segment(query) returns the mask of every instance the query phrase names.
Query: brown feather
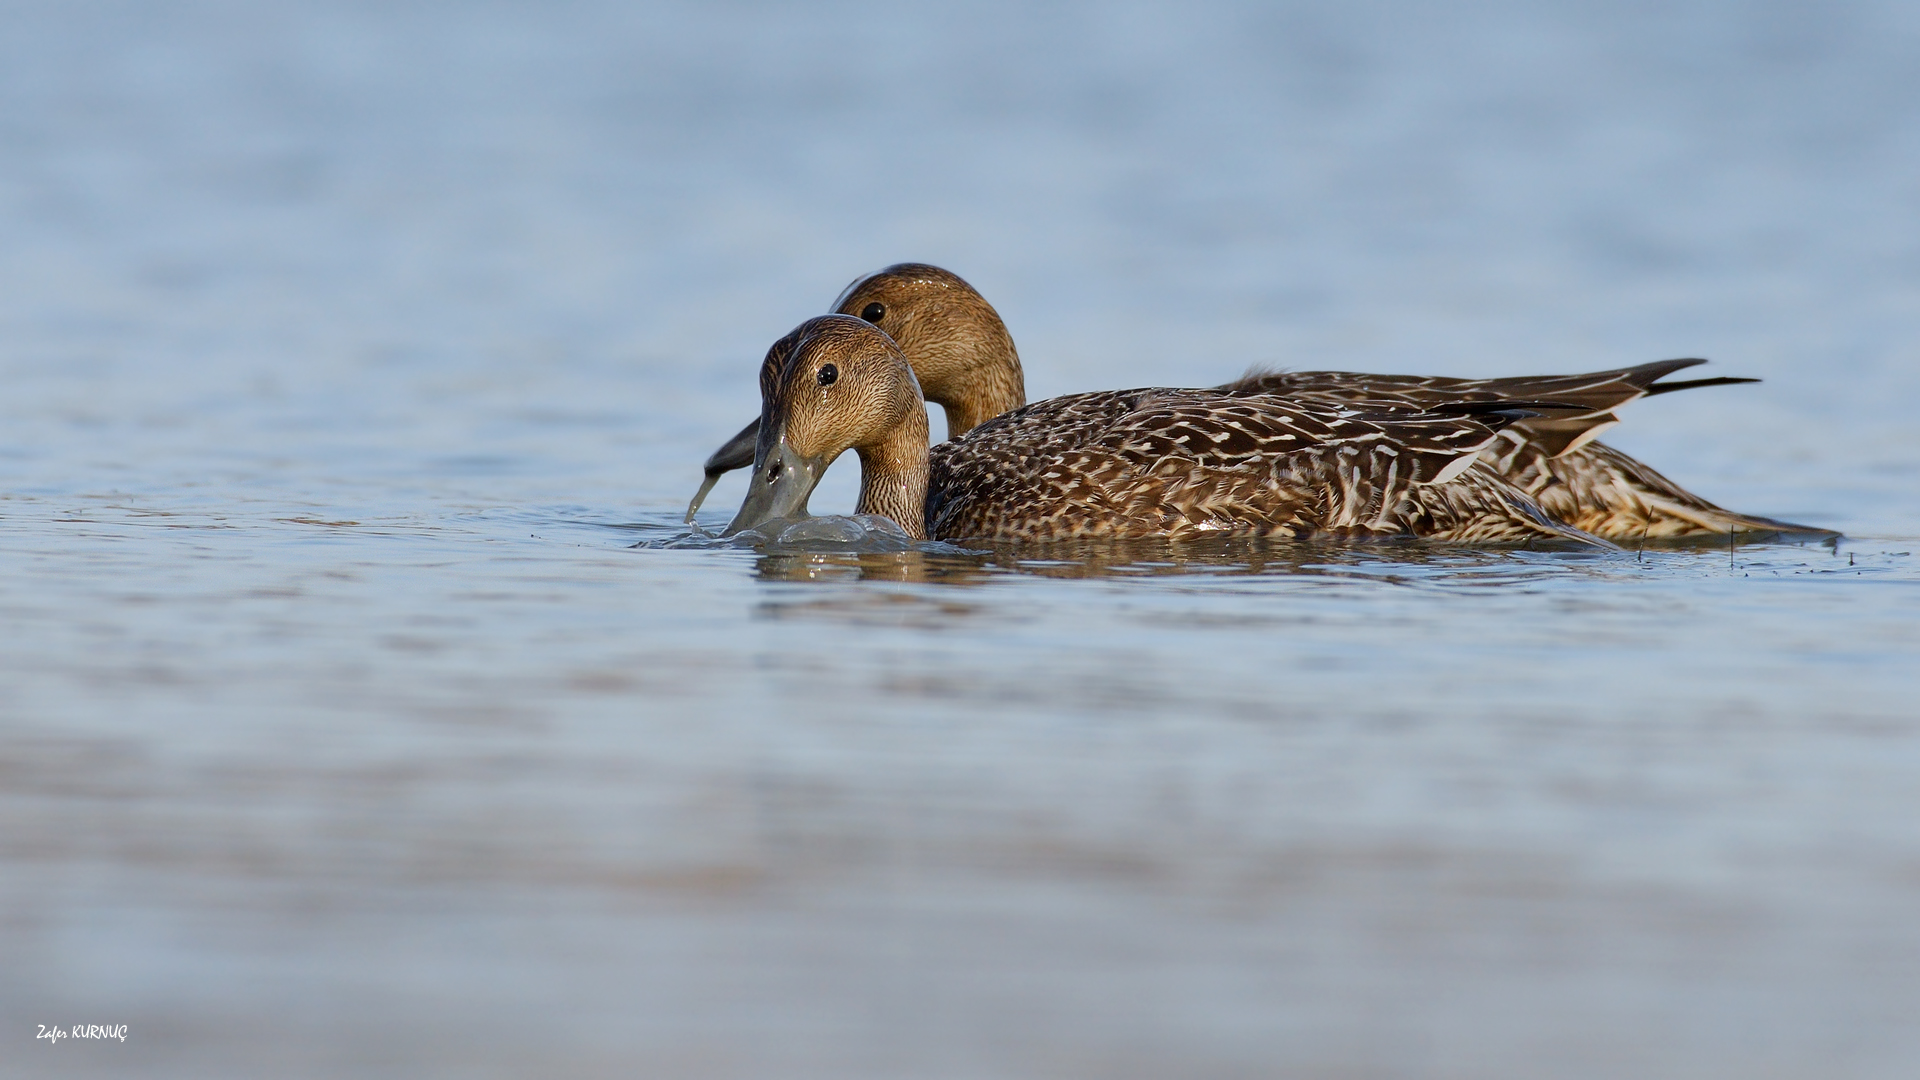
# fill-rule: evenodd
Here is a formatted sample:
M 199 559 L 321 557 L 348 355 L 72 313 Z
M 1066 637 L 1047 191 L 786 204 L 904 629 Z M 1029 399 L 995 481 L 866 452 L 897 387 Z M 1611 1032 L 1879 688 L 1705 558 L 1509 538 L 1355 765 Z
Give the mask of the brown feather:
M 1072 395 L 1017 409 L 931 451 L 925 532 L 929 537 L 1008 540 L 1405 535 L 1478 542 L 1519 542 L 1549 538 L 1604 543 L 1552 520 L 1531 498 L 1474 461 L 1507 420 L 1425 412 L 1372 410 L 1261 394 L 1157 388 Z

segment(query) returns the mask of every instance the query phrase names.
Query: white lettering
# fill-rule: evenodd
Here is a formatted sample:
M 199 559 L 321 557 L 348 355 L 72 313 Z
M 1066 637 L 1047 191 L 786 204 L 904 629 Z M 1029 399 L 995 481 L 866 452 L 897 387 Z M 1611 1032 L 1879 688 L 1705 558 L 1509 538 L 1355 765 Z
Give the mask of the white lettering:
M 36 1024 L 35 1040 L 47 1040 L 51 1046 L 60 1040 L 67 1038 L 94 1039 L 98 1040 L 115 1039 L 124 1043 L 129 1037 L 130 1029 L 128 1025 L 73 1025 L 68 1028 Z

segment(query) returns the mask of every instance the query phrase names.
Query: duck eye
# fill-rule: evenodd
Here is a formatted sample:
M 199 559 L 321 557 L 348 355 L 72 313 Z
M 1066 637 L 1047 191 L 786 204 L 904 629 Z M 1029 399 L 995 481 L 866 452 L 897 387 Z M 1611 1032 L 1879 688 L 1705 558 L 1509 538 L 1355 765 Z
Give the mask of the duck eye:
M 837 379 L 838 374 L 837 367 L 831 363 L 821 366 L 817 374 L 818 385 L 825 386 L 833 384 Z
M 881 304 L 876 301 L 865 306 L 861 313 L 861 318 L 869 323 L 876 324 L 884 317 L 886 308 Z

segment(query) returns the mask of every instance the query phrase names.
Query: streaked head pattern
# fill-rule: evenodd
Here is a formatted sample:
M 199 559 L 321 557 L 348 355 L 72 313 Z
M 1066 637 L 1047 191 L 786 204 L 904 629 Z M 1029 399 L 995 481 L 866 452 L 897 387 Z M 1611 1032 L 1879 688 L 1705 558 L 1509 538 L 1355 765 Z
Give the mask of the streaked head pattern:
M 760 369 L 760 385 L 763 401 L 753 475 L 745 502 L 726 532 L 734 533 L 771 520 L 805 515 L 808 499 L 828 465 L 848 448 L 859 452 L 864 467 L 860 512 L 887 514 L 912 532 L 919 528 L 923 502 L 927 424 L 914 371 L 891 338 L 858 318 L 831 314 L 809 320 L 772 345 Z M 875 487 L 876 479 L 903 470 L 909 474 L 917 470 L 921 480 L 918 494 Z

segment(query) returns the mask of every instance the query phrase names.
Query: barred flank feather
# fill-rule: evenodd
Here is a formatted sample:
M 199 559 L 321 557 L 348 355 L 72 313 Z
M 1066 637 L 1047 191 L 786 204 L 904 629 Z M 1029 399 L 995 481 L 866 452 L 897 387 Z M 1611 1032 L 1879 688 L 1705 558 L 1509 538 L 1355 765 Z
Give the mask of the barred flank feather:
M 1605 542 L 1555 521 L 1529 496 L 1477 462 L 1477 456 L 1513 418 L 1499 414 L 1465 417 L 1427 411 L 1376 410 L 1261 394 L 1154 388 L 1066 396 L 1017 409 L 931 451 L 926 527 L 929 537 L 1043 540 L 1209 536 L 1414 535 L 1459 541 L 1500 542 L 1558 539 L 1608 546 Z

